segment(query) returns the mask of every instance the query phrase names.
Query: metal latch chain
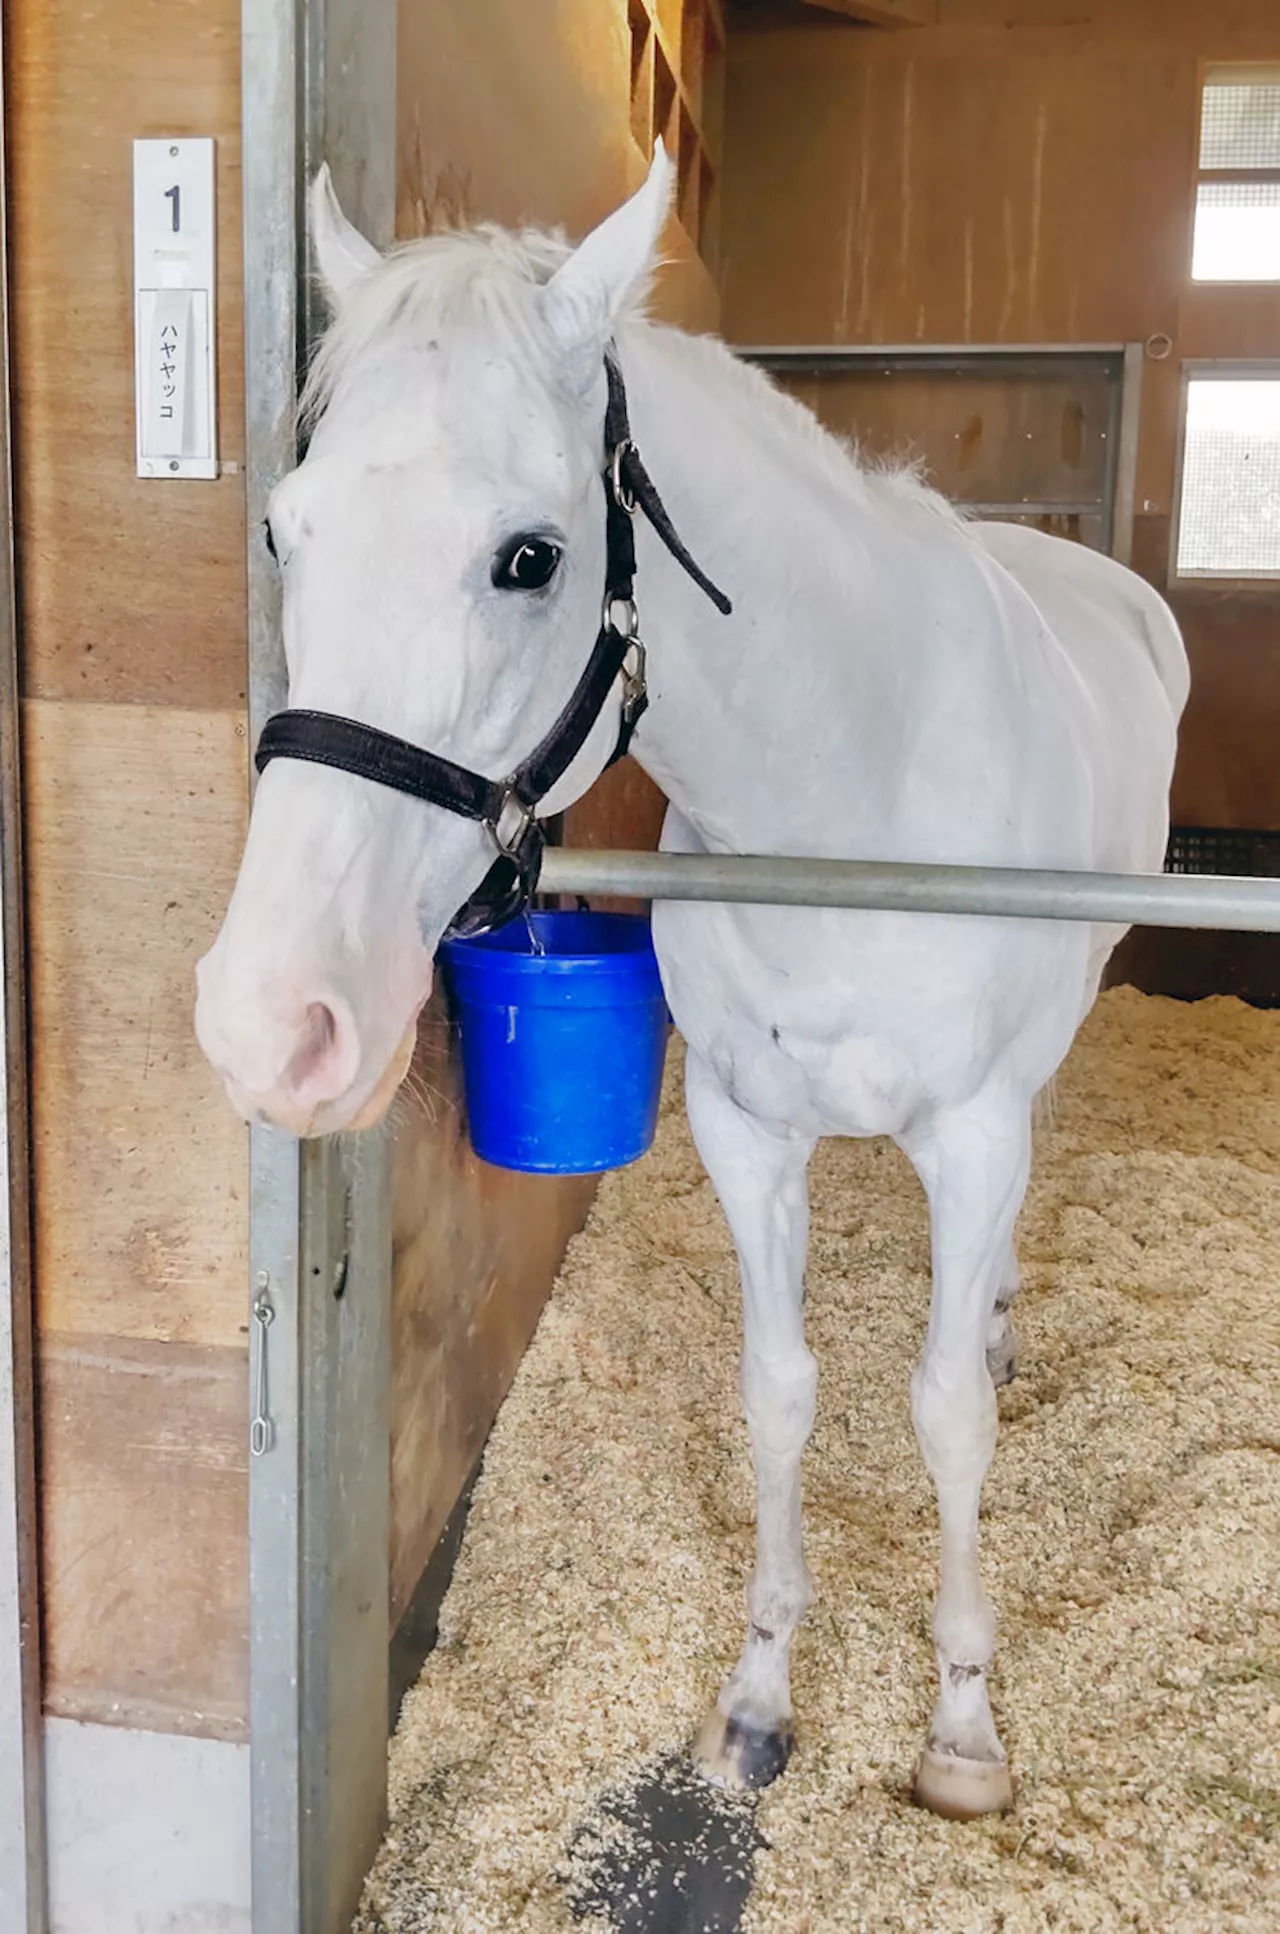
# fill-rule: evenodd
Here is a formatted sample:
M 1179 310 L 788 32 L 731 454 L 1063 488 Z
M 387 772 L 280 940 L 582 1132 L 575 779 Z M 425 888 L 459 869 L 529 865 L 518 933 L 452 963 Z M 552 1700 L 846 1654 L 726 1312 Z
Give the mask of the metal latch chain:
M 269 1295 L 269 1277 L 263 1271 L 258 1278 L 258 1293 L 251 1307 L 255 1325 L 256 1356 L 254 1372 L 253 1412 L 250 1435 L 250 1449 L 253 1456 L 260 1456 L 272 1449 L 275 1438 L 275 1428 L 269 1412 L 268 1368 L 268 1333 L 275 1316 L 275 1311 Z

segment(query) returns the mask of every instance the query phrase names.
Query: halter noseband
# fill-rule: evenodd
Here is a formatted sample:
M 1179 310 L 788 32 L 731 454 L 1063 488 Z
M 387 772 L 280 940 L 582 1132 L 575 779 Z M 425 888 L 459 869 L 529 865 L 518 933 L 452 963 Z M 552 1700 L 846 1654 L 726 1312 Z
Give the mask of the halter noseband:
M 525 909 L 536 891 L 546 838 L 535 811 L 580 753 L 620 674 L 623 678 L 621 727 L 610 765 L 625 756 L 647 704 L 645 649 L 640 638 L 634 592 L 636 562 L 633 519 L 641 509 L 669 551 L 724 615 L 732 604 L 698 566 L 677 535 L 630 435 L 625 388 L 615 355 L 606 356 L 608 399 L 605 425 L 606 567 L 601 627 L 585 671 L 556 723 L 530 755 L 505 780 L 494 780 L 366 724 L 326 712 L 288 709 L 271 717 L 262 729 L 254 761 L 259 774 L 273 758 L 287 757 L 330 766 L 433 804 L 486 826 L 499 855 L 478 890 L 454 918 L 450 931 L 464 936 L 485 932 Z

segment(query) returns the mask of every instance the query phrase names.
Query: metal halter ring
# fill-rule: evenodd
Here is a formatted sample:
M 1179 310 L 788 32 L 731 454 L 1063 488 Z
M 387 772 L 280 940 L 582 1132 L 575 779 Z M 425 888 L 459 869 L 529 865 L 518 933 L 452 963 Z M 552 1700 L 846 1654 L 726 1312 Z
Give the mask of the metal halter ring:
M 636 448 L 631 438 L 624 438 L 616 446 L 613 452 L 610 470 L 610 479 L 612 495 L 617 506 L 629 516 L 634 516 L 637 502 L 634 492 L 629 489 L 622 474 L 622 465 L 627 454 Z
M 505 858 L 513 859 L 517 857 L 522 842 L 535 816 L 534 808 L 524 804 L 512 790 L 507 790 L 496 820 L 489 822 L 488 829 L 498 851 Z
M 639 639 L 639 618 L 638 609 L 634 599 L 618 597 L 612 594 L 606 594 L 602 606 L 602 628 L 614 631 L 628 642 Z M 619 623 L 615 615 L 620 610 L 624 620 Z

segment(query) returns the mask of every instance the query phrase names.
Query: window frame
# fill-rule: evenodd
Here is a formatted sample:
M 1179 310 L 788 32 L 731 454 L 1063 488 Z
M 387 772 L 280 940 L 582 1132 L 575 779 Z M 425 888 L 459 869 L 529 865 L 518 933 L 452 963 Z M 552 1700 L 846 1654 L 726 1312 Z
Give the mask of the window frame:
M 1174 486 L 1172 494 L 1166 587 L 1177 591 L 1250 592 L 1273 597 L 1280 593 L 1280 566 L 1273 572 L 1235 575 L 1179 570 L 1178 558 L 1185 465 L 1189 384 L 1196 380 L 1225 381 L 1268 380 L 1280 384 L 1280 356 L 1270 358 L 1206 358 L 1186 360 L 1181 364 L 1175 459 Z
M 1280 86 L 1280 59 L 1249 62 L 1203 62 L 1199 63 L 1193 159 L 1194 163 L 1190 242 L 1187 268 L 1188 280 L 1195 289 L 1273 289 L 1280 286 L 1280 273 L 1266 277 L 1196 277 L 1194 273 L 1195 241 L 1201 184 L 1280 185 L 1280 164 L 1242 168 L 1205 168 L 1200 164 L 1206 92 L 1213 85 L 1245 85 L 1268 82 Z

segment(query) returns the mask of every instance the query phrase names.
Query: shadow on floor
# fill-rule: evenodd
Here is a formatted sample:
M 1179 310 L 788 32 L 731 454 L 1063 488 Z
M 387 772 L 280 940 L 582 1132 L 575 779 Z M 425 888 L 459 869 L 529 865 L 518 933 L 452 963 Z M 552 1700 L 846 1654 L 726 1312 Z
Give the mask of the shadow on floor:
M 574 1872 L 568 1881 L 570 1903 L 577 1919 L 602 1914 L 617 1934 L 737 1934 L 750 1891 L 756 1852 L 764 1843 L 757 1826 L 753 1797 L 723 1794 L 698 1777 L 682 1754 L 664 1761 L 625 1788 L 606 1795 L 576 1833 L 572 1849 Z
M 472 1470 L 461 1495 L 391 1639 L 389 1670 L 389 1730 L 395 1732 L 404 1695 L 416 1684 L 426 1660 L 437 1644 L 440 1610 L 448 1590 L 466 1526 L 472 1495 L 480 1468 L 479 1460 Z

